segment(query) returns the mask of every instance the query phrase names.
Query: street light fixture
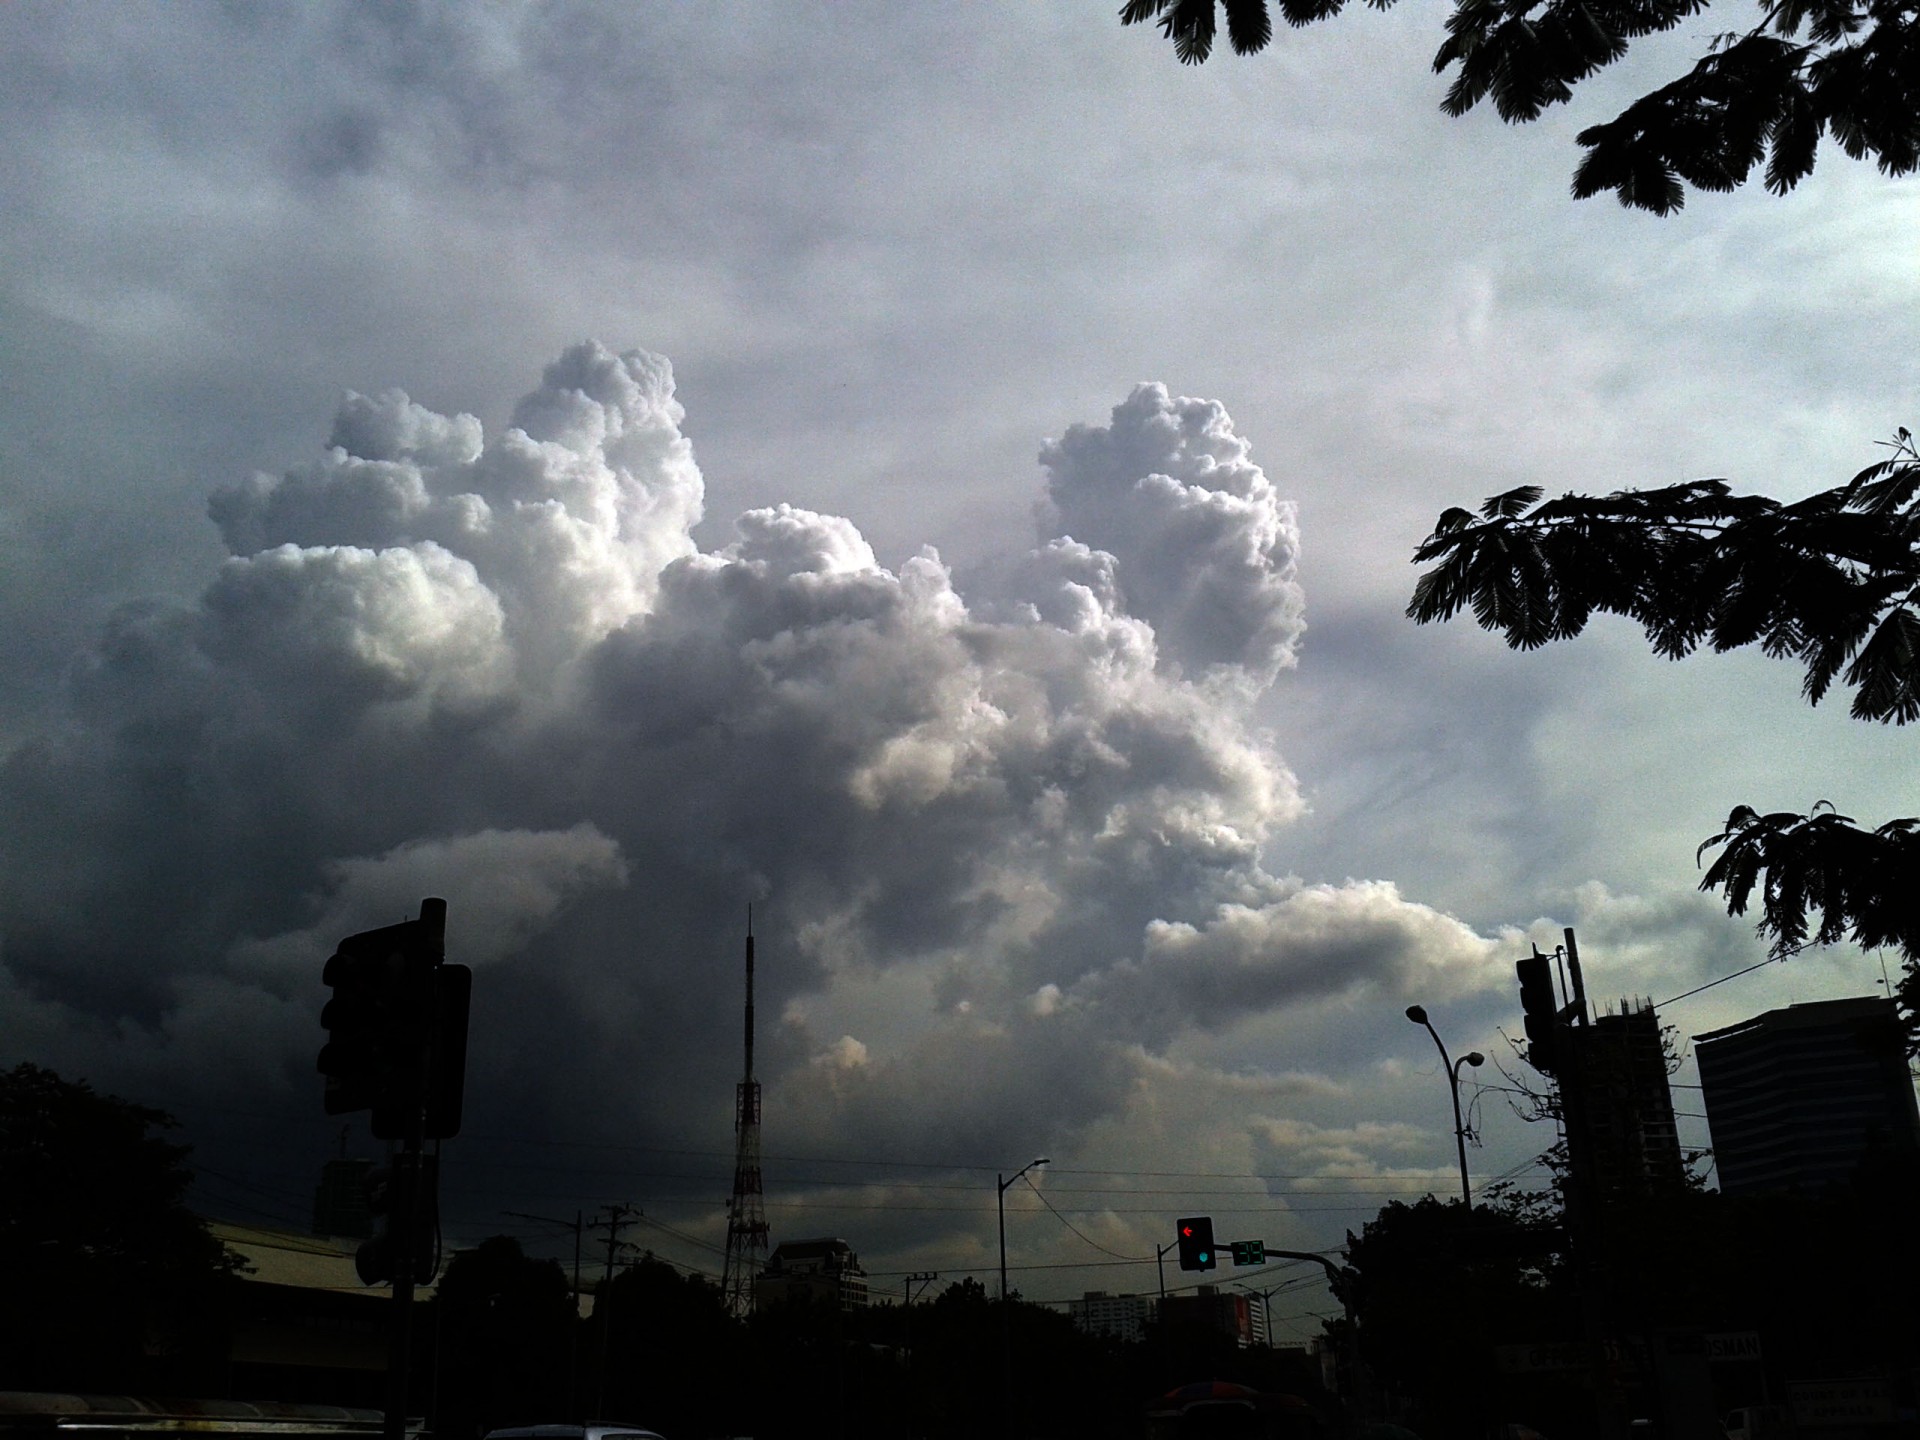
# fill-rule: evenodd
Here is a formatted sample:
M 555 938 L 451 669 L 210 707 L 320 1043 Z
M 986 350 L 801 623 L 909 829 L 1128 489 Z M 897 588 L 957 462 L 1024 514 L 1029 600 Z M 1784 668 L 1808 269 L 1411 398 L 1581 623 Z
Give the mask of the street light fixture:
M 1004 1196 L 1007 1189 L 1033 1168 L 1049 1163 L 1048 1157 L 1040 1157 L 1032 1161 L 1011 1176 L 998 1177 L 999 1252 L 1000 1268 L 1000 1298 L 1004 1302 L 1008 1294 L 1004 1209 Z
M 1011 1385 L 1011 1313 L 1008 1298 L 1004 1209 L 1004 1196 L 1008 1188 L 1033 1168 L 1049 1163 L 1048 1157 L 1038 1157 L 1010 1176 L 998 1176 L 998 1194 L 1000 1265 L 1000 1295 L 1002 1318 L 1002 1346 L 1003 1418 L 1004 1434 L 1014 1434 Z
M 1451 1058 L 1423 1007 L 1417 1004 L 1408 1006 L 1405 1013 L 1410 1021 L 1425 1027 L 1439 1050 L 1448 1074 L 1453 1109 L 1460 1176 L 1464 1203 L 1470 1212 L 1472 1204 L 1465 1149 L 1466 1128 L 1463 1121 L 1459 1095 L 1460 1066 L 1464 1065 L 1481 1066 L 1485 1058 L 1481 1052 L 1469 1051 L 1456 1061 Z

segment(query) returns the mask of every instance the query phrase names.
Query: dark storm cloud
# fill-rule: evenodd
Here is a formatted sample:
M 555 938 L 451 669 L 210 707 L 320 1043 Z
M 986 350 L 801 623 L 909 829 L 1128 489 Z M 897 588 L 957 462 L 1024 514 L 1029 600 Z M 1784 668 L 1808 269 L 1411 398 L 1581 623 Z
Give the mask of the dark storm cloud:
M 1142 385 L 1100 426 L 1076 426 L 1045 449 L 1050 499 L 1038 545 L 985 572 L 977 611 L 932 550 L 887 570 L 851 522 L 783 504 L 745 513 L 718 550 L 693 544 L 704 496 L 665 359 L 581 344 L 557 359 L 498 436 L 393 392 L 345 397 L 318 460 L 217 488 L 209 508 L 230 553 L 194 603 L 128 606 L 76 667 L 66 721 L 13 753 L 0 771 L 7 839 L 5 962 L 15 1040 L 66 1021 L 96 1062 L 151 1073 L 191 1057 L 200 1084 L 217 1090 L 237 1074 L 308 1086 L 319 962 L 339 933 L 398 918 L 425 893 L 449 898 L 454 949 L 482 966 L 475 1086 L 504 1112 L 555 1114 L 596 1095 L 595 1126 L 691 1136 L 718 1121 L 737 1034 L 737 933 L 748 900 L 762 915 L 767 1062 L 814 1140 L 898 1151 L 932 1127 L 963 1145 L 1072 1132 L 1125 1104 L 1149 1045 L 1271 1007 L 1450 973 L 1488 943 L 1383 885 L 1303 888 L 1267 872 L 1261 847 L 1301 809 L 1293 778 L 1249 713 L 1302 632 L 1294 520 L 1220 406 Z M 144 1037 L 115 1062 L 104 1038 L 128 1023 Z

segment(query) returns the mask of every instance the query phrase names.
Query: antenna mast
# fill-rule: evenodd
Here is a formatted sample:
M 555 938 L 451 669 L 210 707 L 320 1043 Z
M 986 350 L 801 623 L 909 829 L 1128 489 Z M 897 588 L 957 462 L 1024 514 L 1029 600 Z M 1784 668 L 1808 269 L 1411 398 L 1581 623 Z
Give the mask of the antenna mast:
M 723 1282 L 723 1297 L 731 1314 L 742 1317 L 751 1314 L 754 1307 L 754 1283 L 766 1260 L 768 1229 L 764 1211 L 760 1157 L 761 1087 L 754 1074 L 754 1003 L 753 992 L 755 953 L 751 909 L 749 905 L 745 946 L 744 1076 L 736 1091 L 736 1159 L 729 1213 Z

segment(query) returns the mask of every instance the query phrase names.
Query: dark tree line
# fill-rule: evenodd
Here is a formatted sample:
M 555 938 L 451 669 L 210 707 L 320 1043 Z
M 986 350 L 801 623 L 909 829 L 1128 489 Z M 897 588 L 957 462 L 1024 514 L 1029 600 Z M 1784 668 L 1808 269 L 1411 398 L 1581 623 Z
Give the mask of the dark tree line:
M 494 1426 L 594 1416 L 642 1424 L 673 1437 L 712 1434 L 964 1437 L 1005 1431 L 1010 1402 L 1017 1431 L 1071 1437 L 1137 1433 L 1151 1397 L 1196 1379 L 1229 1379 L 1265 1390 L 1306 1391 L 1331 1410 L 1310 1369 L 1293 1356 L 1238 1349 L 1229 1336 L 1197 1326 L 1153 1331 L 1140 1343 L 1083 1334 L 1061 1312 L 1012 1300 L 1004 1306 L 969 1278 L 910 1308 L 887 1300 L 849 1312 L 805 1299 L 770 1305 L 742 1322 L 727 1314 L 718 1286 L 648 1255 L 620 1272 L 599 1299 L 599 1314 L 574 1323 L 558 1264 L 529 1258 L 503 1236 L 453 1258 L 439 1291 L 436 1431 L 448 1440 L 468 1440 Z
M 1526 1368 L 1516 1352 L 1582 1342 L 1582 1286 L 1594 1287 L 1627 1358 L 1620 1378 L 1642 1414 L 1659 1414 L 1656 1352 L 1668 1334 L 1757 1333 L 1763 1360 L 1718 1371 L 1721 1409 L 1782 1393 L 1793 1379 L 1836 1374 L 1901 1372 L 1920 1345 L 1920 1325 L 1909 1299 L 1920 1280 L 1920 1236 L 1904 1219 L 1904 1201 L 1918 1177 L 1907 1164 L 1870 1162 L 1847 1183 L 1819 1191 L 1729 1196 L 1690 1182 L 1601 1198 L 1588 1239 L 1599 1251 L 1577 1266 L 1563 1221 L 1564 1150 L 1541 1156 L 1555 1178 L 1546 1191 L 1494 1184 L 1471 1213 L 1457 1201 L 1393 1202 L 1348 1240 L 1361 1348 L 1382 1404 L 1420 1433 L 1470 1435 L 1516 1419 L 1554 1436 L 1590 1434 L 1594 1408 L 1585 1374 Z
M 239 1265 L 184 1202 L 193 1177 L 186 1165 L 189 1148 L 164 1138 L 175 1122 L 161 1111 L 109 1096 L 29 1063 L 0 1074 L 0 1273 L 7 1301 L 0 1305 L 0 1389 L 140 1391 L 164 1378 L 220 1383 Z

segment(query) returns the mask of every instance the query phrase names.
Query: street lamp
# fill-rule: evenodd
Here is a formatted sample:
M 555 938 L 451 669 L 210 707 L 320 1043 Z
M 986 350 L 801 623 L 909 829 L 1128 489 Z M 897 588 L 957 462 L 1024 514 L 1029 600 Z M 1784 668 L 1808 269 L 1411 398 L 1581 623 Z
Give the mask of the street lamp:
M 1014 1434 L 1011 1386 L 1011 1311 L 1007 1302 L 1006 1253 L 1004 1207 L 1004 1196 L 1007 1189 L 1033 1168 L 1049 1163 L 1048 1157 L 1038 1157 L 1010 1176 L 998 1177 L 998 1193 L 1000 1264 L 1000 1295 L 1002 1318 L 1003 1359 L 1002 1370 L 1003 1394 L 1003 1434 Z
M 1463 1122 L 1459 1096 L 1460 1067 L 1464 1064 L 1478 1067 L 1484 1063 L 1485 1056 L 1477 1051 L 1466 1052 L 1457 1062 L 1451 1058 L 1422 1005 L 1408 1006 L 1405 1012 L 1410 1021 L 1425 1027 L 1439 1050 L 1448 1074 L 1454 1117 L 1460 1176 L 1464 1203 L 1469 1211 L 1472 1204 L 1465 1149 L 1466 1130 Z
M 1040 1157 L 1032 1161 L 1011 1176 L 998 1177 L 999 1250 L 1000 1268 L 1000 1298 L 1004 1302 L 1007 1297 L 1007 1274 L 1004 1205 L 1004 1196 L 1007 1189 L 1033 1168 L 1049 1163 L 1048 1157 Z

